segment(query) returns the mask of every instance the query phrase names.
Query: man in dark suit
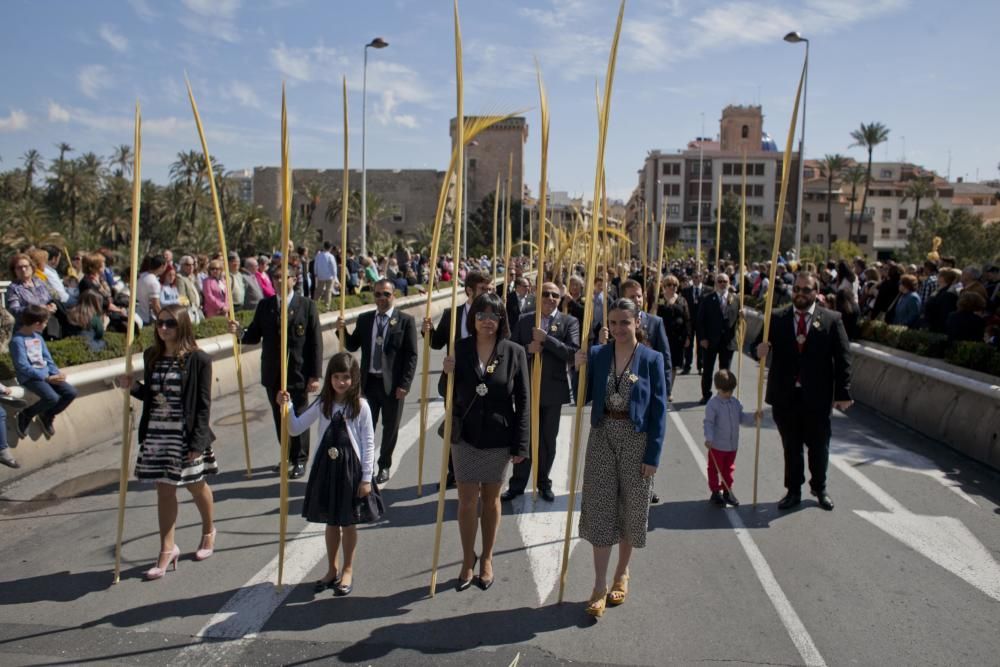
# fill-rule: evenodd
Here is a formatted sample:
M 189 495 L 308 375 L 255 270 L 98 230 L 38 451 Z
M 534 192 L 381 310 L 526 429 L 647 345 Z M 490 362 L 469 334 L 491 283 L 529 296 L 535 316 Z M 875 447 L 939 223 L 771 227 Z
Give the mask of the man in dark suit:
M 287 371 L 287 389 L 297 414 L 301 414 L 307 407 L 309 393 L 319 391 L 322 372 L 323 346 L 317 306 L 312 300 L 294 293 L 294 276 L 284 282 L 279 264 L 271 277 L 277 295 L 262 299 L 258 304 L 250 325 L 241 334 L 241 342 L 246 345 L 262 343 L 261 358 L 261 383 L 265 387 L 279 439 L 281 435 L 281 411 L 276 399 L 281 386 L 280 320 L 281 308 L 279 294 L 288 298 Z M 309 431 L 289 438 L 289 462 L 292 466 L 289 476 L 293 479 L 303 477 L 309 456 Z M 229 328 L 231 333 L 240 333 L 238 322 L 230 321 Z
M 505 304 L 507 311 L 508 321 L 514 325 L 518 322 L 520 315 L 530 310 L 534 310 L 534 297 L 529 294 L 530 283 L 525 277 L 517 277 L 514 282 L 514 288 L 507 295 Z
M 703 291 L 699 276 L 692 276 L 685 273 L 680 277 L 681 285 L 680 295 L 686 300 L 692 323 L 696 322 L 699 306 L 703 296 Z M 694 344 L 685 349 L 684 360 L 682 374 L 690 373 L 693 362 L 696 362 L 696 367 L 700 375 L 702 364 L 702 355 L 696 334 Z
M 382 441 L 379 453 L 377 482 L 383 484 L 388 481 L 405 398 L 410 389 L 417 365 L 417 342 L 415 321 L 412 316 L 394 309 L 394 286 L 391 280 L 381 279 L 372 286 L 376 309 L 359 315 L 353 334 L 345 334 L 346 348 L 352 352 L 361 349 L 361 389 L 371 408 L 373 426 L 377 425 L 380 413 L 384 415 Z M 337 327 L 347 329 L 344 321 L 338 318 Z
M 799 274 L 793 287 L 793 307 L 773 312 L 769 334 L 770 342 L 761 342 L 757 347 L 758 357 L 763 361 L 771 351 L 766 397 L 782 440 L 785 464 L 784 480 L 787 493 L 777 506 L 783 510 L 797 506 L 801 501 L 801 486 L 805 481 L 804 472 L 803 445 L 807 448 L 811 490 L 824 510 L 833 510 L 834 504 L 826 490 L 831 429 L 830 418 L 832 408 L 847 410 L 852 404 L 850 389 L 850 350 L 846 331 L 840 313 L 816 306 L 818 282 L 814 274 L 804 272 Z
M 719 369 L 729 369 L 735 347 L 735 332 L 738 315 L 738 305 L 734 300 L 729 290 L 729 277 L 724 273 L 718 273 L 715 278 L 715 290 L 704 298 L 699 305 L 696 327 L 702 354 L 702 380 L 701 384 L 702 394 L 701 404 L 705 405 L 711 397 L 716 359 L 719 363 Z
M 530 365 L 536 362 L 536 353 L 542 352 L 541 388 L 538 397 L 532 396 L 532 406 L 539 406 L 539 442 L 537 490 L 545 501 L 554 502 L 550 473 L 555 456 L 562 405 L 568 402 L 570 395 L 567 368 L 580 346 L 580 334 L 579 323 L 575 317 L 559 312 L 558 307 L 561 296 L 558 286 L 550 281 L 542 284 L 541 327 L 535 328 L 535 312 L 523 313 L 512 331 L 512 340 L 525 347 Z M 524 493 L 529 480 L 532 463 L 528 460 L 515 464 L 508 488 L 501 496 L 501 500 L 508 501 Z

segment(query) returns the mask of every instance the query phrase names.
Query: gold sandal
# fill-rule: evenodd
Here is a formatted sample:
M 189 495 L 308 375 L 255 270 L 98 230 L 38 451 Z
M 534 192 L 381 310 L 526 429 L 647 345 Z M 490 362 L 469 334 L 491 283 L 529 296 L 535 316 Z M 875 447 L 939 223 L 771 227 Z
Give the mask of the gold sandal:
M 612 606 L 618 606 L 624 603 L 628 597 L 630 576 L 626 573 L 618 580 L 613 585 L 607 599 L 607 605 Z
M 600 617 L 604 614 L 606 606 L 606 602 L 608 594 L 607 589 L 603 589 L 602 591 L 598 592 L 595 590 L 588 602 L 588 605 L 585 610 L 586 614 L 596 617 Z

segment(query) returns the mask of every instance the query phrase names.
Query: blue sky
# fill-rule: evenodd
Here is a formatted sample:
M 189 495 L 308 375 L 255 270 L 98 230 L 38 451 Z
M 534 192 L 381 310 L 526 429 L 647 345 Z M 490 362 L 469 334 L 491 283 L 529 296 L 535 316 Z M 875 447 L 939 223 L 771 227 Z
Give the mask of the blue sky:
M 360 168 L 362 54 L 364 44 L 378 35 L 390 42 L 390 48 L 368 52 L 368 167 L 373 168 L 445 168 L 449 151 L 448 122 L 455 108 L 451 2 L 439 0 L 5 0 L 0 35 L 4 66 L 0 81 L 0 169 L 10 169 L 30 147 L 51 159 L 59 141 L 104 155 L 132 139 L 131 112 L 137 97 L 144 114 L 144 176 L 163 183 L 176 153 L 197 147 L 197 136 L 183 88 L 184 71 L 191 77 L 213 154 L 230 169 L 279 164 L 280 87 L 287 81 L 293 167 L 340 167 L 342 160 L 340 76 L 349 78 L 351 167 Z M 881 121 L 891 129 L 889 145 L 876 151 L 876 159 L 904 157 L 945 174 L 951 157 L 951 177 L 996 178 L 1000 151 L 994 32 L 1000 21 L 1000 3 L 990 0 L 944 3 L 931 0 L 628 0 L 614 91 L 607 158 L 610 196 L 627 198 L 648 149 L 679 149 L 700 132 L 703 112 L 707 135 L 716 135 L 721 108 L 730 103 L 762 103 L 766 129 L 782 145 L 804 48 L 780 40 L 793 28 L 811 39 L 806 156 L 838 152 L 862 159 L 862 149 L 848 148 L 850 131 L 861 122 Z M 539 167 L 538 105 L 533 62 L 537 56 L 549 91 L 551 113 L 550 188 L 590 196 L 596 148 L 595 82 L 603 78 L 618 3 L 609 0 L 464 0 L 460 3 L 465 51 L 466 112 L 530 108 L 525 178 L 536 193 Z

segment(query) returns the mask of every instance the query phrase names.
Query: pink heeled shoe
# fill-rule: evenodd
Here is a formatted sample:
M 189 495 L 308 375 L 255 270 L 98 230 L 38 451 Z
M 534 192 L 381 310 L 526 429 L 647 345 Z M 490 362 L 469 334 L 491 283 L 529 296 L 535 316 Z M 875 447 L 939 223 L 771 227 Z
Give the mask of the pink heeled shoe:
M 168 568 L 172 568 L 176 572 L 180 551 L 179 547 L 175 544 L 170 552 L 161 552 L 160 556 L 167 554 L 170 556 L 166 566 L 162 568 L 158 564 L 145 572 L 144 577 L 147 581 L 159 579 L 164 576 Z
M 214 551 L 215 538 L 217 534 L 217 529 L 213 527 L 211 533 L 203 535 L 202 544 L 204 544 L 206 538 L 211 538 L 212 542 L 212 548 L 200 548 L 194 553 L 194 561 L 202 561 L 212 556 Z

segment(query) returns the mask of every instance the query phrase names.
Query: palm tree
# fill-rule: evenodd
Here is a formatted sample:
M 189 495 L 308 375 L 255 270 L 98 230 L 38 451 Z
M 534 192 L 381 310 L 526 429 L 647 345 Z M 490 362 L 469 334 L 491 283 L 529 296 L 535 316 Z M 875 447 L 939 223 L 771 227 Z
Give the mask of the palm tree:
M 307 199 L 305 211 L 305 221 L 308 226 L 311 226 L 314 214 L 322 200 L 326 195 L 326 189 L 322 182 L 316 181 L 311 181 L 300 187 L 300 194 Z
M 865 183 L 866 177 L 866 171 L 859 165 L 853 165 L 844 170 L 841 174 L 841 182 L 842 186 L 848 183 L 851 187 L 851 193 L 849 197 L 850 204 L 850 208 L 848 232 L 848 241 L 853 241 L 854 236 L 853 231 L 855 206 L 857 199 L 856 194 L 857 188 Z M 859 221 L 858 232 L 859 237 L 861 225 Z
M 864 216 L 871 179 L 873 149 L 878 145 L 887 141 L 890 129 L 878 122 L 868 124 L 862 123 L 859 128 L 851 132 L 851 138 L 855 141 L 849 146 L 860 146 L 865 147 L 868 153 L 865 187 L 862 199 L 862 221 Z
M 119 166 L 114 175 L 118 177 L 124 177 L 131 175 L 133 167 L 133 159 L 132 146 L 125 144 L 121 144 L 114 148 L 112 155 L 108 161 L 111 166 Z
M 24 166 L 26 178 L 24 194 L 26 197 L 31 193 L 34 173 L 38 170 L 44 169 L 44 165 L 42 157 L 38 151 L 33 148 L 26 152 L 22 158 Z
M 914 222 L 919 220 L 921 199 L 932 198 L 936 195 L 936 189 L 933 184 L 932 179 L 928 177 L 919 177 L 908 182 L 904 191 L 904 196 L 901 201 L 904 202 L 908 199 L 913 199 L 915 202 Z
M 63 164 L 64 160 L 65 154 L 74 151 L 74 148 L 66 142 L 61 142 L 56 145 L 59 151 L 59 156 L 58 161 L 60 165 Z
M 822 167 L 826 173 L 828 184 L 826 197 L 827 203 L 827 247 L 828 255 L 832 247 L 832 203 L 833 183 L 834 175 L 839 175 L 848 165 L 848 158 L 839 154 L 827 154 L 822 161 Z

